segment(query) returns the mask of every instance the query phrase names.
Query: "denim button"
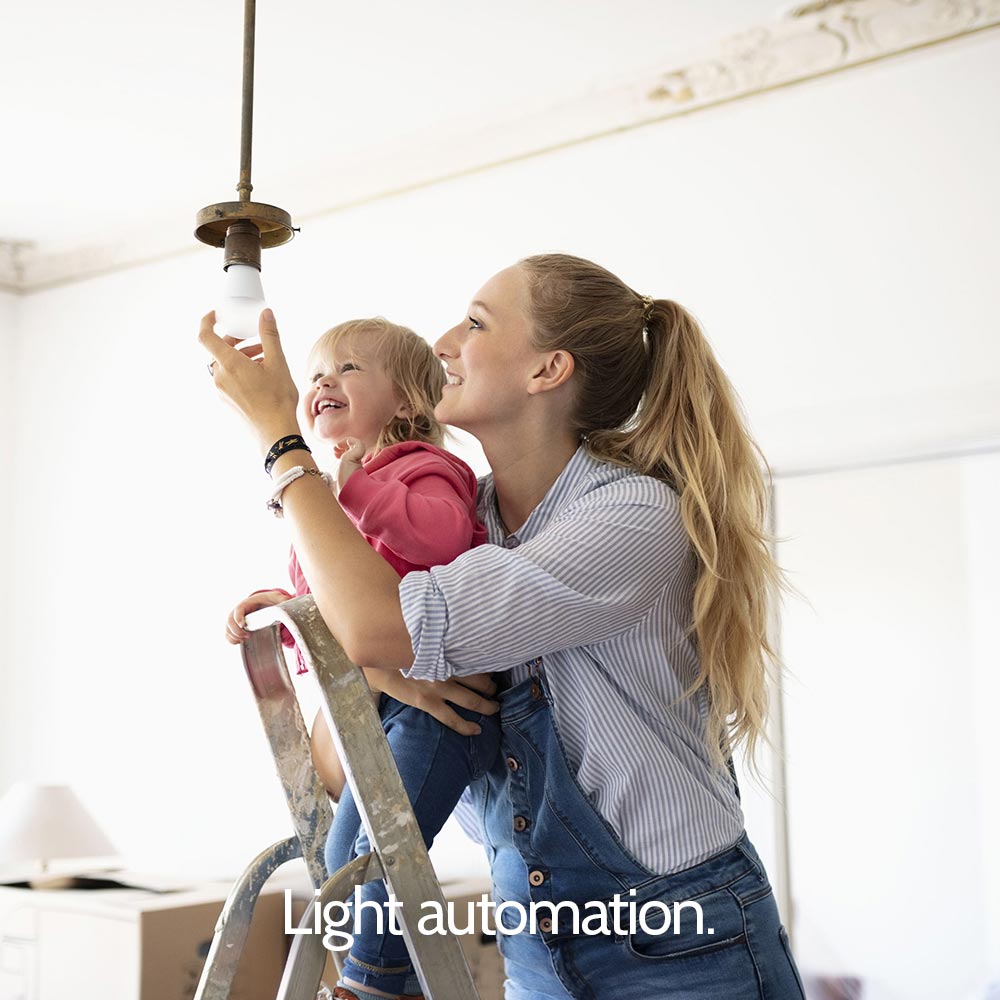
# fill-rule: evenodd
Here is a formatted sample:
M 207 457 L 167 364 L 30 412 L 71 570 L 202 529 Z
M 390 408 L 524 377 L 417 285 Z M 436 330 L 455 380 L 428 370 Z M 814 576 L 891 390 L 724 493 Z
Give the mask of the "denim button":
M 515 832 L 523 832 L 529 826 L 529 822 L 526 817 L 519 815 L 514 817 L 513 825 Z
M 532 886 L 540 886 L 545 882 L 546 874 L 540 870 L 532 870 L 529 874 L 529 881 Z
M 539 929 L 544 933 L 550 933 L 552 930 L 552 919 L 546 917 L 539 920 L 538 925 Z
M 507 766 L 511 772 L 515 772 L 519 769 L 520 765 L 518 761 L 514 758 L 509 755 L 506 759 Z

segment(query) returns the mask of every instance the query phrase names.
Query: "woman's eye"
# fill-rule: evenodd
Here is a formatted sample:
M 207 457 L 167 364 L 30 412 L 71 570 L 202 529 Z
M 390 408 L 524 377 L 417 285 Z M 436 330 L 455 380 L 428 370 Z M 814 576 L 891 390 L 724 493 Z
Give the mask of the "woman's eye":
M 468 319 L 470 324 L 470 329 L 474 329 L 477 330 L 482 329 L 482 324 L 477 320 L 469 315 Z

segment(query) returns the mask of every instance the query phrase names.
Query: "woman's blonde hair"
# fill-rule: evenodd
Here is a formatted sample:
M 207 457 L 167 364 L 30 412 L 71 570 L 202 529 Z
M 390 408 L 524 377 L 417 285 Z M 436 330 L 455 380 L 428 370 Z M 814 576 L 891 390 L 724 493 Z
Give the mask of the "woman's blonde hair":
M 678 493 L 683 522 L 698 559 L 699 571 L 694 593 L 692 630 L 700 657 L 700 671 L 685 696 L 707 686 L 710 704 L 706 735 L 713 760 L 720 765 L 741 745 L 752 767 L 760 738 L 766 738 L 768 661 L 777 662 L 768 635 L 770 601 L 783 578 L 770 550 L 766 523 L 770 473 L 761 451 L 749 434 L 735 393 L 694 318 L 675 301 L 644 298 L 610 272 L 584 259 L 551 253 L 520 261 L 529 283 L 534 346 L 541 351 L 566 350 L 575 360 L 577 429 L 591 455 L 663 480 Z
M 446 377 L 444 369 L 429 343 L 410 329 L 393 323 L 381 316 L 347 321 L 332 328 L 321 336 L 310 352 L 310 358 L 334 352 L 337 346 L 346 341 L 351 352 L 360 358 L 377 361 L 390 379 L 406 410 L 404 416 L 395 416 L 381 432 L 375 446 L 376 452 L 391 445 L 407 441 L 419 441 L 441 446 L 444 439 L 444 429 L 434 416 L 434 407 L 440 401 Z

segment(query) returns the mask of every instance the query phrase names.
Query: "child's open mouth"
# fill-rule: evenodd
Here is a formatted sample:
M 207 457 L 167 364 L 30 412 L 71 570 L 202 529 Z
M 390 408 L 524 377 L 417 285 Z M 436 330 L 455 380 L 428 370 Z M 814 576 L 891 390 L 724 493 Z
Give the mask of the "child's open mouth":
M 315 405 L 314 411 L 317 416 L 329 410 L 338 410 L 347 408 L 347 404 L 334 399 L 324 399 L 317 402 Z

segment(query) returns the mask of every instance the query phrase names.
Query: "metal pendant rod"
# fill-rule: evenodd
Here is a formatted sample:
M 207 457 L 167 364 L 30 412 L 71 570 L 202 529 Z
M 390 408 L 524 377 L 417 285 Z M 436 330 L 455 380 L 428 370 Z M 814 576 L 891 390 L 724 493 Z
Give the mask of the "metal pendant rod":
M 241 153 L 240 177 L 237 189 L 240 201 L 249 201 L 252 189 L 251 178 L 251 165 L 253 106 L 255 22 L 256 0 L 245 0 L 242 93 Z
M 216 203 L 202 209 L 197 213 L 195 236 L 202 242 L 214 247 L 226 247 L 225 268 L 234 263 L 250 263 L 260 269 L 260 249 L 281 245 L 290 240 L 297 231 L 288 213 L 275 206 L 251 201 L 251 154 L 252 142 L 256 0 L 244 0 L 244 30 L 240 172 L 237 189 L 239 200 Z M 234 241 L 237 233 L 242 233 L 239 248 Z M 245 225 L 236 229 L 237 222 Z

